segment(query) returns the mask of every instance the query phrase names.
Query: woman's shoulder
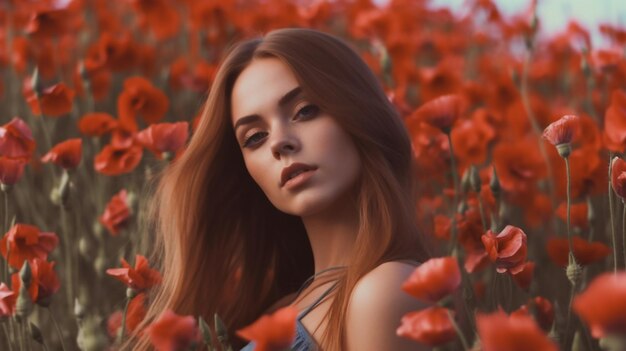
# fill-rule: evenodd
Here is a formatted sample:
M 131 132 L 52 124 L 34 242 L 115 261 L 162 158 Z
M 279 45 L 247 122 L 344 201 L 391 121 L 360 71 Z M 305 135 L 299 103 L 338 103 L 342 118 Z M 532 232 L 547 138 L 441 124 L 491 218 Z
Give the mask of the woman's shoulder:
M 410 312 L 422 309 L 428 305 L 414 298 L 402 290 L 402 285 L 420 263 L 416 261 L 402 260 L 396 260 L 382 263 L 363 276 L 357 283 L 351 293 L 346 319 L 347 334 L 349 349 L 376 349 L 378 348 L 368 348 L 373 345 L 381 346 L 378 349 L 395 349 L 400 350 L 411 349 L 414 345 L 396 336 L 396 329 L 404 315 Z

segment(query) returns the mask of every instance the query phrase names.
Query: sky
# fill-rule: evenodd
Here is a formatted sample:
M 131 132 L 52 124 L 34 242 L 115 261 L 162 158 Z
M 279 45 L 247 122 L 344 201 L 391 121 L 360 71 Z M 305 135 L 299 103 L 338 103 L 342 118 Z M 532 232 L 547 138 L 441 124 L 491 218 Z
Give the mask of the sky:
M 599 33 L 597 27 L 598 23 L 606 23 L 626 27 L 626 0 L 538 0 L 537 12 L 542 24 L 542 34 L 549 34 L 565 30 L 570 19 L 575 19 L 591 32 L 594 48 L 606 46 L 606 42 Z M 529 6 L 530 0 L 494 0 L 501 11 L 505 16 L 521 12 Z M 467 7 L 464 0 L 430 0 L 431 8 L 446 7 L 459 14 L 466 13 Z M 380 4 L 388 3 L 388 0 L 374 0 Z

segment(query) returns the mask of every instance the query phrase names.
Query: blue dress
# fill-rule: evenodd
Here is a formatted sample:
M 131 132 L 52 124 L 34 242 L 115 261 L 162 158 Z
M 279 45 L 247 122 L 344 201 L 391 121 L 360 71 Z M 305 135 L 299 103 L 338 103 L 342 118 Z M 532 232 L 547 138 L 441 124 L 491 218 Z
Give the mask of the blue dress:
M 322 301 L 335 287 L 338 282 L 336 282 L 315 300 L 314 303 L 307 307 L 305 310 L 298 314 L 296 321 L 296 334 L 295 339 L 290 347 L 292 351 L 311 351 L 318 350 L 317 343 L 302 324 L 300 320 Z M 253 351 L 255 346 L 254 340 L 239 351 Z

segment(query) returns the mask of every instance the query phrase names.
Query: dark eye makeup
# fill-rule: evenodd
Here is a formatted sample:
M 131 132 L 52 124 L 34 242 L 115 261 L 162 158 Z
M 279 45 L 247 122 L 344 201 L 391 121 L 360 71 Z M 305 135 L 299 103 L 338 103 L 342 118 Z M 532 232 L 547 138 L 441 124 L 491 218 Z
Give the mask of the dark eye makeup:
M 308 104 L 297 111 L 296 116 L 303 116 L 300 119 L 304 118 L 305 120 L 313 117 L 319 113 L 319 107 L 313 104 Z M 245 147 L 250 147 L 256 144 L 253 140 L 257 140 L 256 136 L 264 134 L 266 132 L 258 132 L 253 134 L 249 137 L 245 139 L 242 146 Z

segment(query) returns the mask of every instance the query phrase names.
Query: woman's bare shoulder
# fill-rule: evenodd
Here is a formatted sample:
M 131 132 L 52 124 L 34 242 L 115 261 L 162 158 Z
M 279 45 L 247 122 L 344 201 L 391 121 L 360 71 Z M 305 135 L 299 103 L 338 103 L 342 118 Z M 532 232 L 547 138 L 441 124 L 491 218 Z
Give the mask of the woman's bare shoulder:
M 348 350 L 378 350 L 383 349 L 406 350 L 415 350 L 417 345 L 413 342 L 396 336 L 396 330 L 400 323 L 402 317 L 407 313 L 428 307 L 428 305 L 414 298 L 402 290 L 401 286 L 409 277 L 420 263 L 403 260 L 384 262 L 371 270 L 358 281 L 351 294 L 348 308 L 346 321 L 348 345 Z

